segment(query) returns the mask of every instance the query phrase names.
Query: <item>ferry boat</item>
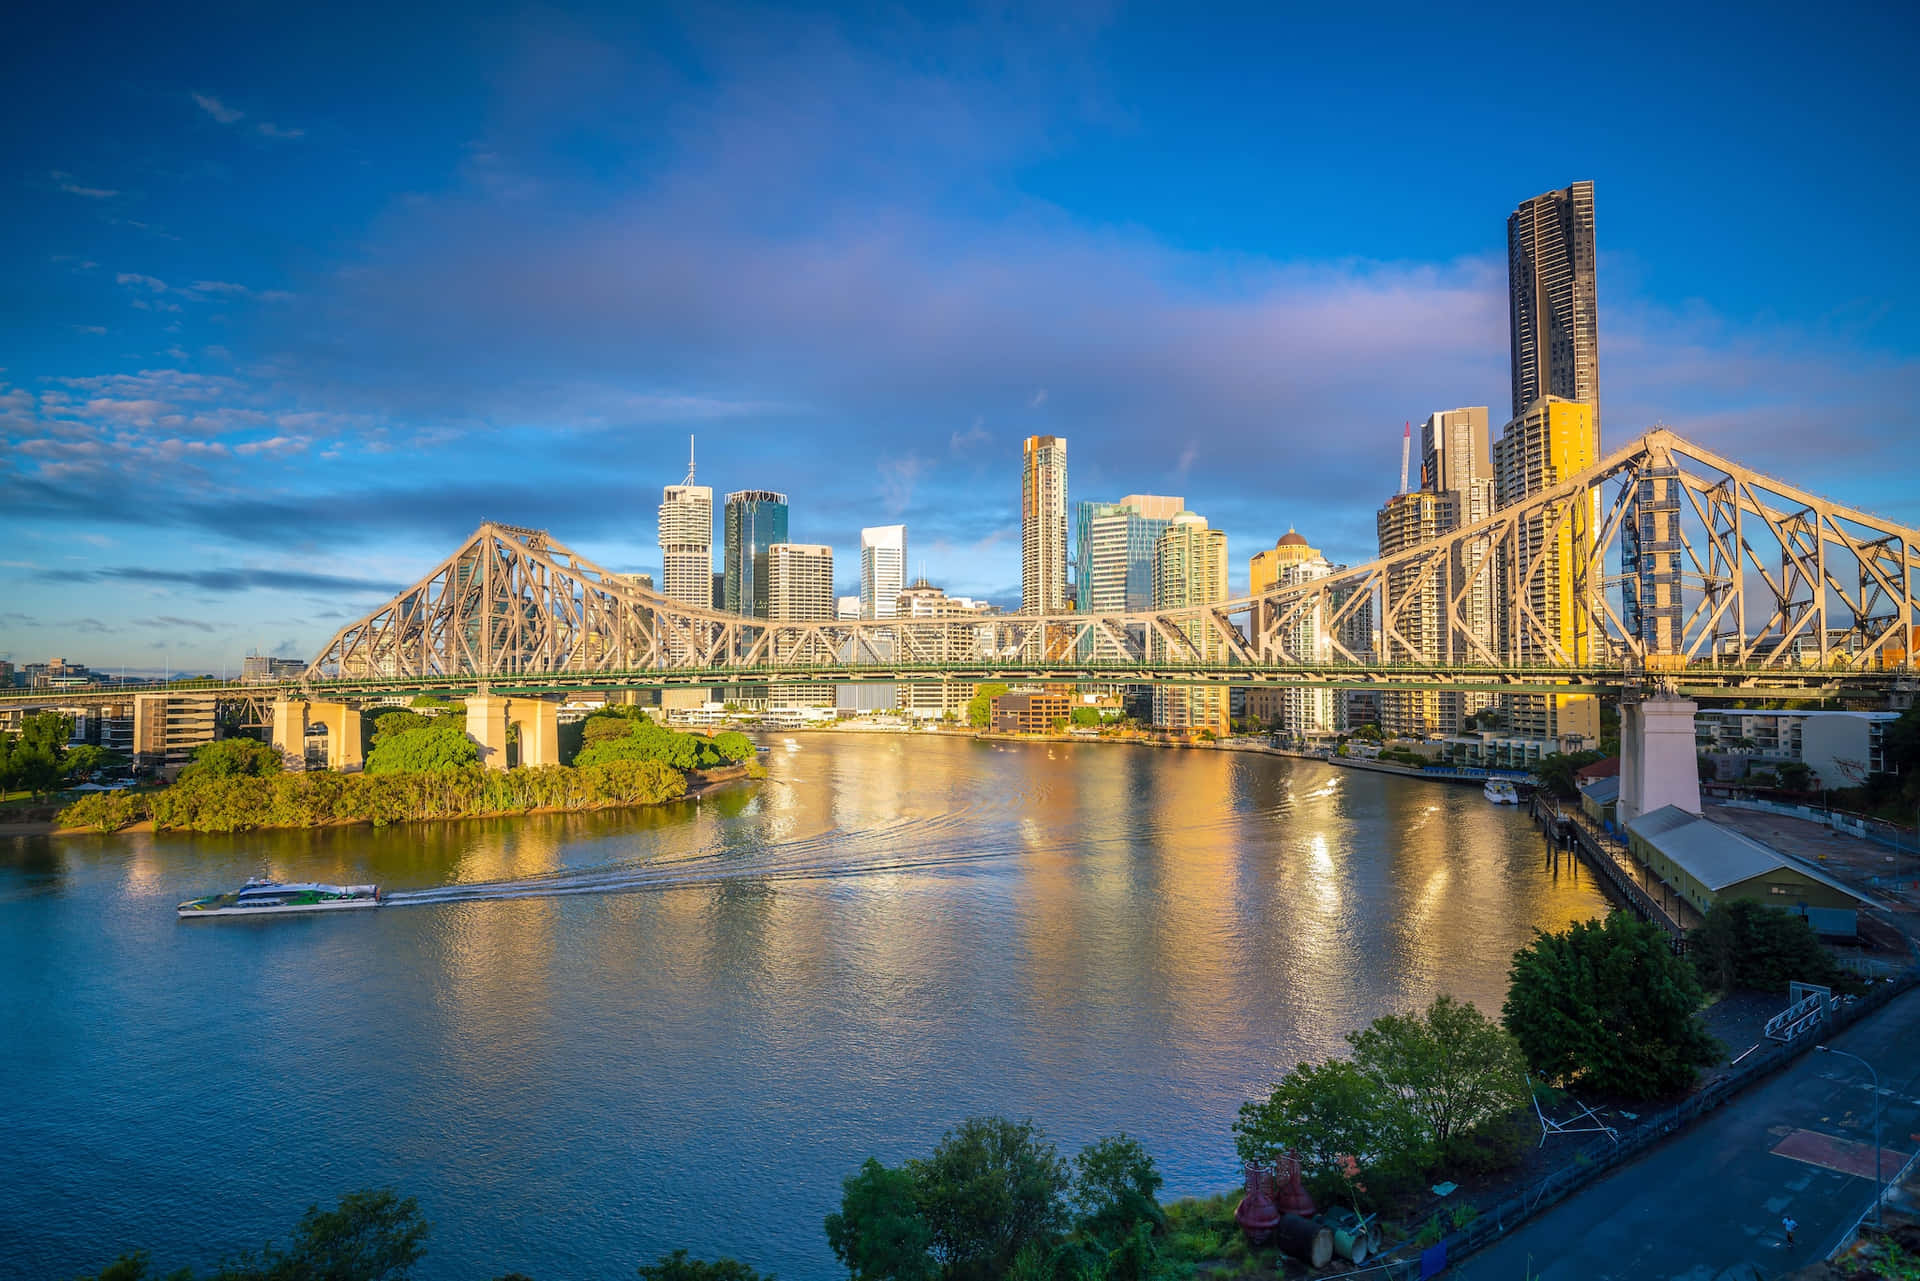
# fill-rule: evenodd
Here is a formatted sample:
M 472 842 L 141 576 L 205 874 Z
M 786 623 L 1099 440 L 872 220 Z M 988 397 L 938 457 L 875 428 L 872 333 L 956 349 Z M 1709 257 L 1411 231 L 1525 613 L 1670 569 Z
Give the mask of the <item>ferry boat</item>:
M 1497 804 L 1518 804 L 1520 799 L 1515 785 L 1510 781 L 1503 779 L 1488 779 L 1484 784 L 1483 793 L 1488 800 Z
M 176 914 L 182 919 L 224 916 L 257 916 L 371 908 L 379 906 L 379 887 L 371 884 L 346 886 L 316 883 L 283 883 L 256 877 L 248 880 L 239 890 L 180 903 Z

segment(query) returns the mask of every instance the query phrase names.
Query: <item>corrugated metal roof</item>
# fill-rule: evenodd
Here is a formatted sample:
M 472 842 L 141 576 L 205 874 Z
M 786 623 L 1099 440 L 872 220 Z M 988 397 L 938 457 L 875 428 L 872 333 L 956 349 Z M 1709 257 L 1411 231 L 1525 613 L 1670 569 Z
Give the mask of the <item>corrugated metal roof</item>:
M 1717 891 L 1780 869 L 1789 870 L 1864 902 L 1857 892 L 1818 870 L 1791 859 L 1743 834 L 1671 805 L 1639 817 L 1628 824 L 1628 831 L 1646 841 L 1709 890 Z
M 1616 775 L 1597 779 L 1586 784 L 1580 789 L 1584 795 L 1603 805 L 1617 802 L 1622 780 Z

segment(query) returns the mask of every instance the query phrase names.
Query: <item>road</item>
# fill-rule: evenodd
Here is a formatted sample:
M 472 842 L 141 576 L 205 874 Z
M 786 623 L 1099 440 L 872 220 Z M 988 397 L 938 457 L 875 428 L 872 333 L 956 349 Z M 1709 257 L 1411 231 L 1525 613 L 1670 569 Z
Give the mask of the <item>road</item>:
M 1589 1186 L 1462 1264 L 1451 1274 L 1465 1281 L 1657 1281 L 1712 1281 L 1731 1269 L 1733 1276 L 1776 1277 L 1826 1255 L 1869 1203 L 1873 1157 L 1873 1099 L 1866 1071 L 1850 1059 L 1812 1051 L 1769 1080 L 1745 1092 L 1694 1128 Z M 1834 1047 L 1866 1058 L 1881 1074 L 1884 1141 L 1888 1176 L 1920 1140 L 1920 1055 L 1920 991 L 1916 989 L 1831 1041 Z M 1788 1247 L 1780 1223 L 1786 1214 L 1797 1220 L 1796 1244 Z

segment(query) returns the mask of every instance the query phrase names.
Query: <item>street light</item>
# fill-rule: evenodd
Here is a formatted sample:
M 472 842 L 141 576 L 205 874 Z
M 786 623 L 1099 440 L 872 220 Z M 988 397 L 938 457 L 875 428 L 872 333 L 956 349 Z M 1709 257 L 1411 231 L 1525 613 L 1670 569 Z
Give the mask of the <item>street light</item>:
M 1874 1189 L 1873 1220 L 1875 1228 L 1882 1227 L 1881 1206 L 1883 1187 L 1881 1176 L 1882 1161 L 1881 1150 L 1881 1098 L 1877 1072 L 1867 1060 L 1855 1054 L 1830 1048 L 1822 1043 L 1814 1047 L 1819 1052 L 1833 1054 L 1853 1060 L 1867 1069 L 1871 1077 L 1874 1096 L 1874 1129 L 1876 1164 L 1873 1179 Z

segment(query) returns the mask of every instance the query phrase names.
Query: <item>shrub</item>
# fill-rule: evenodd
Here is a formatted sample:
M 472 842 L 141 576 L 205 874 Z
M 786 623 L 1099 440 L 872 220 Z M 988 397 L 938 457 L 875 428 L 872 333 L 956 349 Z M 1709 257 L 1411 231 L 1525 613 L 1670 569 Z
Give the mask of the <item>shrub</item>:
M 99 832 L 113 832 L 146 818 L 146 806 L 142 798 L 119 791 L 87 794 L 61 811 L 56 819 L 59 826 L 69 828 L 90 828 Z

